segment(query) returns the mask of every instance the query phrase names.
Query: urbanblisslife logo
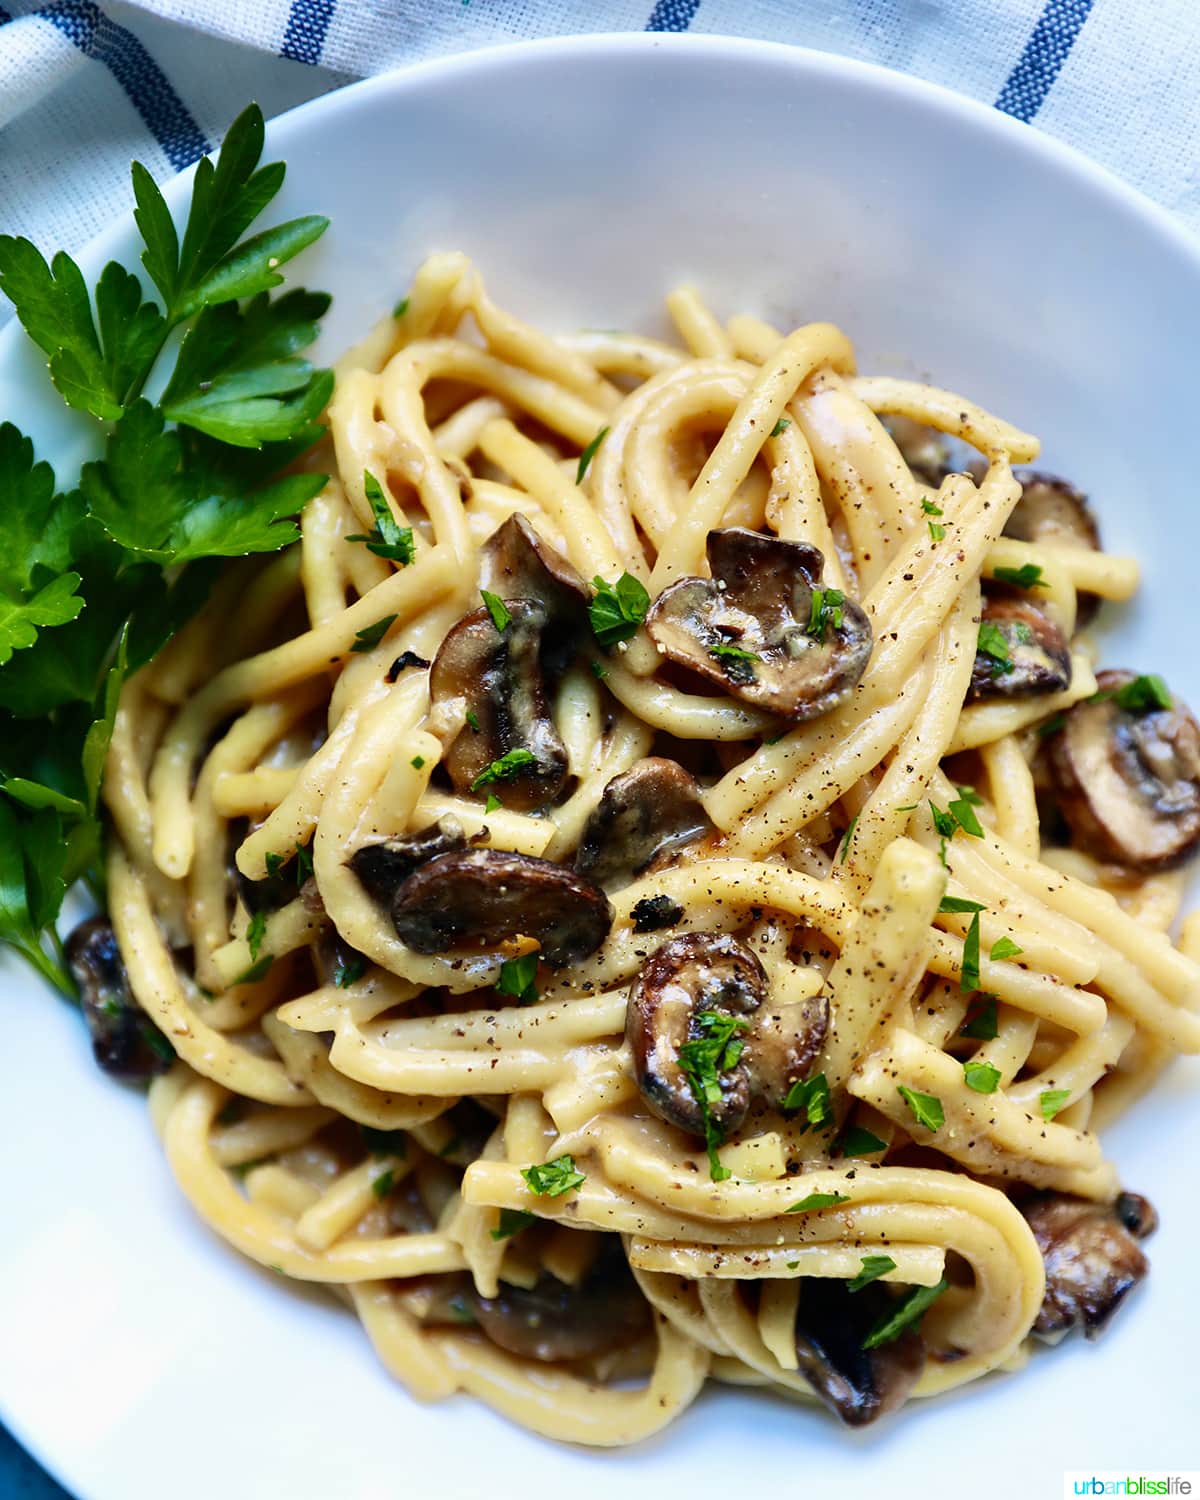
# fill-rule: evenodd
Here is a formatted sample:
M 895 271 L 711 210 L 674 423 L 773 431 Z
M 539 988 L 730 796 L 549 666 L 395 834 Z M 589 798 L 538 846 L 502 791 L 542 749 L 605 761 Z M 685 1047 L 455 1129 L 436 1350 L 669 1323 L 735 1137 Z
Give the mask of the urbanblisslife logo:
M 1118 1471 L 1093 1472 L 1079 1471 L 1064 1475 L 1064 1496 L 1200 1496 L 1200 1471 L 1176 1472 L 1133 1473 Z

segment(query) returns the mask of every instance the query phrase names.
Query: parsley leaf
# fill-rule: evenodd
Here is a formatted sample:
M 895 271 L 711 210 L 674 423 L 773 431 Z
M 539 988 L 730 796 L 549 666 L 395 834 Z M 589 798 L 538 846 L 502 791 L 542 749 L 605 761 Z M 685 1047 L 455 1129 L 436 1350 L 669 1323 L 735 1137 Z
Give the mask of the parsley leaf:
M 985 1061 L 969 1060 L 963 1063 L 965 1084 L 972 1090 L 984 1094 L 990 1094 L 996 1091 L 1001 1075 L 999 1069 Z
M 601 646 L 608 647 L 631 638 L 645 617 L 650 603 L 649 595 L 643 584 L 631 574 L 624 572 L 614 585 L 597 576 L 592 580 L 596 592 L 588 607 L 589 619 L 594 636 Z
M 1012 958 L 1022 954 L 1023 950 L 1016 942 L 1007 936 L 1002 936 L 992 944 L 989 956 L 991 960 L 996 961 Z
M 257 961 L 265 934 L 267 920 L 265 911 L 256 911 L 252 917 L 247 928 L 246 937 L 252 961 Z
M 769 435 L 772 438 L 777 438 L 790 427 L 791 422 L 789 418 L 780 417 L 773 426 Z
M 948 1287 L 948 1281 L 943 1277 L 934 1287 L 916 1287 L 876 1324 L 862 1344 L 863 1351 L 872 1350 L 897 1339 L 909 1325 L 919 1320 L 928 1308 Z
M 818 1073 L 809 1079 L 792 1083 L 784 1100 L 784 1110 L 803 1110 L 806 1118 L 805 1128 L 820 1126 L 831 1118 L 832 1110 L 829 1086 L 824 1073 Z
M 1008 641 L 1002 629 L 993 621 L 984 620 L 979 627 L 977 645 L 978 652 L 990 658 L 992 662 L 992 677 L 1008 674 L 1014 670 Z
M 385 1130 L 360 1124 L 361 1134 L 372 1155 L 381 1156 L 393 1155 L 402 1158 L 407 1157 L 407 1134 L 403 1129 Z
M 1173 701 L 1164 679 L 1158 674 L 1138 676 L 1118 689 L 1113 696 L 1119 708 L 1129 713 L 1146 713 L 1158 710 L 1170 710 L 1173 706 Z
M 843 1157 L 854 1158 L 873 1155 L 886 1149 L 887 1143 L 862 1126 L 852 1126 L 843 1135 L 834 1147 Z
M 493 793 L 489 793 L 485 802 L 485 815 L 500 809 L 503 805 L 499 797 Z
M 723 662 L 728 676 L 736 682 L 752 682 L 756 679 L 753 664 L 761 659 L 759 655 L 724 641 L 720 641 L 707 647 L 710 654 Z
M 850 1201 L 849 1196 L 837 1192 L 829 1193 L 814 1192 L 786 1209 L 786 1213 L 796 1213 L 816 1210 Z
M 943 509 L 933 502 L 926 498 L 921 499 L 921 508 L 923 513 L 928 516 L 941 517 L 944 513 Z
M 380 483 L 370 471 L 364 471 L 364 488 L 366 497 L 372 508 L 376 524 L 372 533 L 348 535 L 347 541 L 365 543 L 368 551 L 382 558 L 399 562 L 403 566 L 410 564 L 414 556 L 413 528 L 400 526 L 393 515 Z
M 848 825 L 840 846 L 839 863 L 844 865 L 846 861 L 861 814 L 855 814 Z
M 364 974 L 366 967 L 366 959 L 361 955 L 357 955 L 339 963 L 334 972 L 334 983 L 337 988 L 348 988 L 357 982 Z
M 678 1064 L 687 1079 L 700 1108 L 709 1160 L 711 1181 L 721 1181 L 731 1176 L 730 1170 L 720 1163 L 716 1149 L 723 1142 L 723 1133 L 712 1119 L 711 1108 L 722 1103 L 721 1075 L 737 1064 L 745 1045 L 736 1033 L 749 1029 L 748 1023 L 736 1017 L 707 1009 L 696 1016 L 694 1025 L 698 1034 L 678 1048 Z
M 502 962 L 495 988 L 499 994 L 514 997 L 523 1005 L 535 1002 L 539 996 L 535 981 L 538 959 L 538 952 L 531 952 L 513 960 L 506 960 Z
M 534 1194 L 555 1197 L 560 1196 L 580 1186 L 586 1179 L 586 1174 L 577 1170 L 573 1156 L 566 1154 L 542 1165 L 532 1165 L 521 1170 L 521 1176 Z
M 511 615 L 502 599 L 497 595 L 487 590 L 481 590 L 481 597 L 497 632 L 502 634 L 511 621 Z
M 818 639 L 824 639 L 827 625 L 831 625 L 835 630 L 840 629 L 843 623 L 844 594 L 841 590 L 813 588 L 811 596 L 809 617 L 806 628 L 808 634 Z
M 1043 567 L 1030 563 L 1017 567 L 997 567 L 992 570 L 992 576 L 997 580 L 1027 590 L 1038 587 L 1047 587 L 1042 580 Z
M 371 1189 L 375 1197 L 381 1200 L 387 1197 L 392 1191 L 395 1179 L 393 1170 L 389 1168 L 374 1176 L 371 1181 Z
M 958 826 L 956 819 L 951 813 L 937 807 L 931 800 L 929 804 L 937 833 L 944 838 L 952 838 L 956 831 Z
M 1052 1121 L 1070 1099 L 1072 1090 L 1068 1088 L 1042 1091 L 1039 1095 L 1039 1105 L 1042 1118 L 1046 1121 Z
M 893 1258 L 885 1254 L 870 1254 L 863 1256 L 859 1273 L 847 1283 L 847 1290 L 851 1293 L 855 1293 L 887 1273 L 896 1269 L 896 1263 Z
M 940 913 L 978 913 L 987 909 L 984 904 L 969 899 L 947 895 L 942 898 L 938 909 Z
M 944 539 L 946 534 L 946 529 L 943 524 L 930 520 L 927 524 L 930 537 L 935 543 Z
M 1060 711 L 1038 725 L 1037 730 L 1038 737 L 1044 739 L 1056 733 L 1063 728 L 1066 722 L 1066 715 Z
M 982 997 L 982 1003 L 968 1015 L 958 1033 L 962 1036 L 982 1040 L 993 1040 L 998 1034 L 997 1000 L 995 996 Z
M 501 1208 L 499 1212 L 499 1220 L 498 1227 L 491 1230 L 490 1235 L 494 1241 L 501 1241 L 512 1236 L 534 1222 L 537 1216 L 527 1211 Z
M 582 451 L 577 465 L 575 485 L 581 484 L 591 463 L 603 440 L 610 430 L 608 426 L 603 426 Z
M 944 1110 L 940 1100 L 935 1096 L 911 1089 L 903 1085 L 899 1085 L 898 1090 L 916 1123 L 926 1129 L 936 1131 L 945 1123 Z
M 274 955 L 266 953 L 235 979 L 233 983 L 238 985 L 256 982 L 264 978 L 274 963 Z
M 533 753 L 525 749 L 518 748 L 506 752 L 499 758 L 493 761 L 473 779 L 470 785 L 472 792 L 495 782 L 517 776 L 524 769 L 537 764 L 537 759 Z
M 980 989 L 980 914 L 974 913 L 964 943 L 960 982 L 960 989 L 966 994 Z
M 960 828 L 971 837 L 984 838 L 984 831 L 975 813 L 970 799 L 966 797 L 961 797 L 948 803 L 948 810 Z
M 363 653 L 371 650 L 378 645 L 398 616 L 393 614 L 381 619 L 355 633 L 355 640 L 350 649 L 354 653 Z

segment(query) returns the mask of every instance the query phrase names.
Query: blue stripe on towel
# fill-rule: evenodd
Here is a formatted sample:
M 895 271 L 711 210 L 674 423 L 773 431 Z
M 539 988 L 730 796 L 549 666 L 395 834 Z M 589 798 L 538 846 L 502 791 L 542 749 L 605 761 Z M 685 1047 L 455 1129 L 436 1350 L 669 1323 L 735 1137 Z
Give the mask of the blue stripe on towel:
M 995 101 L 995 107 L 1027 123 L 1033 120 L 1047 97 L 1092 9 L 1093 0 L 1049 0 L 1031 34 L 1021 55 Z
M 134 34 L 112 22 L 91 0 L 58 0 L 31 13 L 54 26 L 88 57 L 104 63 L 130 100 L 173 166 L 180 171 L 210 149 L 206 138 L 160 68 Z
M 644 30 L 652 32 L 686 32 L 699 8 L 700 0 L 657 0 Z
M 280 56 L 314 66 L 318 64 L 337 0 L 292 0 Z

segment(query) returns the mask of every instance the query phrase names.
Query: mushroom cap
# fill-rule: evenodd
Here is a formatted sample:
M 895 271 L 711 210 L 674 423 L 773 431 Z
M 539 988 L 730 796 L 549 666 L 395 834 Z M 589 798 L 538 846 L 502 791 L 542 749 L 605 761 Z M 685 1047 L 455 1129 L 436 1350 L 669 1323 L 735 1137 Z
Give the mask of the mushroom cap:
M 536 857 L 490 849 L 446 853 L 421 866 L 396 890 L 391 913 L 398 936 L 413 950 L 427 954 L 444 953 L 460 945 L 492 950 L 503 941 L 523 936 L 538 940 L 541 959 L 554 968 L 582 959 L 600 947 L 613 921 L 612 909 L 603 892 L 589 880 L 570 869 Z
M 347 862 L 369 895 L 382 904 L 389 905 L 401 884 L 421 865 L 443 854 L 467 848 L 467 843 L 457 819 L 447 817 L 410 835 L 361 845 Z
M 497 1297 L 473 1296 L 474 1310 L 481 1328 L 493 1343 L 519 1356 L 545 1362 L 574 1361 L 591 1357 L 632 1342 L 650 1327 L 650 1309 L 619 1251 L 603 1254 L 587 1276 L 574 1287 L 545 1272 L 533 1288 L 525 1289 L 501 1281 Z
M 550 628 L 542 638 L 542 663 L 551 678 L 562 672 L 586 631 L 590 593 L 584 579 L 558 550 L 541 538 L 527 519 L 518 513 L 509 517 L 485 543 L 482 554 L 485 587 L 504 600 L 531 599 L 543 605 Z
M 1101 1332 L 1125 1296 L 1148 1273 L 1148 1261 L 1136 1242 L 1157 1228 L 1157 1216 L 1148 1201 L 1136 1194 L 1122 1193 L 1113 1204 L 1101 1204 L 1060 1193 L 1044 1193 L 1021 1207 L 1044 1259 L 1046 1274 L 1045 1297 L 1032 1331 L 1052 1341 L 1079 1326 L 1090 1340 Z
M 861 1346 L 875 1324 L 895 1305 L 880 1283 L 873 1283 L 852 1294 L 843 1280 L 830 1278 L 803 1278 L 796 1319 L 795 1338 L 799 1369 L 821 1401 L 848 1426 L 862 1426 L 901 1406 L 924 1369 L 926 1354 L 923 1337 L 915 1327 L 907 1328 L 896 1340 L 868 1351 Z
M 541 661 L 542 638 L 548 621 L 545 607 L 535 599 L 513 599 L 505 602 L 511 619 L 503 632 L 497 630 L 486 607 L 470 612 L 450 628 L 430 670 L 430 696 L 435 710 L 455 702 L 463 715 L 472 711 L 480 728 L 465 725 L 445 749 L 444 763 L 457 791 L 470 793 L 491 764 L 513 749 L 528 750 L 535 761 L 504 780 L 504 804 L 515 810 L 530 810 L 552 801 L 562 789 L 568 775 L 568 758 L 548 707 Z
M 1170 709 L 1124 710 L 1112 695 L 1134 679 L 1134 673 L 1107 670 L 1097 676 L 1100 693 L 1108 696 L 1075 704 L 1067 713 L 1062 728 L 1050 739 L 1048 760 L 1059 805 L 1077 844 L 1097 856 L 1139 870 L 1167 869 L 1184 861 L 1200 843 L 1200 726 L 1178 697 Z
M 173 1048 L 132 995 L 126 970 L 111 922 L 99 915 L 76 926 L 66 939 L 65 950 L 68 967 L 79 988 L 82 1012 L 90 1034 L 96 1063 L 105 1071 L 124 1078 L 145 1079 L 168 1071 L 174 1060 Z
M 898 414 L 889 414 L 881 419 L 915 478 L 935 489 L 939 487 L 947 474 L 953 471 L 950 461 L 949 447 L 944 434 L 937 429 Z
M 748 1028 L 739 1034 L 744 1045 L 735 1064 L 719 1076 L 721 1100 L 707 1103 L 707 1120 L 724 1135 L 741 1125 L 753 1099 L 761 1097 L 778 1104 L 814 1058 L 823 1041 L 828 1019 L 828 1004 L 824 997 L 781 1007 L 768 1006 L 768 979 L 758 956 L 737 938 L 725 933 L 692 932 L 668 940 L 649 956 L 633 986 L 627 1010 L 626 1031 L 639 1089 L 647 1105 L 660 1118 L 693 1135 L 705 1136 L 705 1113 L 679 1061 L 680 1048 L 698 1036 L 697 1022 L 703 1012 L 712 1011 L 746 1019 Z
M 984 600 L 982 620 L 997 627 L 1008 647 L 1009 665 L 1005 665 L 981 650 L 977 650 L 969 692 L 970 699 L 998 697 L 1023 697 L 1064 691 L 1071 685 L 1072 669 L 1069 645 L 1061 630 L 1042 610 L 1025 600 L 989 595 Z
M 663 591 L 647 611 L 646 626 L 657 647 L 670 659 L 723 686 L 731 695 L 791 720 L 808 720 L 827 712 L 847 697 L 864 672 L 873 646 L 870 622 L 857 603 L 840 595 L 830 611 L 819 612 L 815 629 L 811 630 L 814 590 L 819 588 L 824 559 L 818 548 L 742 528 L 710 531 L 706 549 L 712 578 L 682 578 Z
M 1086 495 L 1063 478 L 1026 468 L 1014 470 L 1014 476 L 1022 486 L 1022 497 L 1011 513 L 1004 529 L 1004 535 L 1028 542 L 1044 542 L 1099 551 L 1101 545 L 1099 529 Z M 1099 599 L 1095 594 L 1080 592 L 1077 605 L 1077 629 L 1086 626 L 1094 616 L 1099 606 Z
M 626 885 L 657 858 L 707 833 L 713 827 L 703 806 L 699 787 L 692 776 L 677 762 L 664 757 L 646 757 L 608 782 L 596 807 L 588 817 L 574 862 L 576 870 L 608 889 Z

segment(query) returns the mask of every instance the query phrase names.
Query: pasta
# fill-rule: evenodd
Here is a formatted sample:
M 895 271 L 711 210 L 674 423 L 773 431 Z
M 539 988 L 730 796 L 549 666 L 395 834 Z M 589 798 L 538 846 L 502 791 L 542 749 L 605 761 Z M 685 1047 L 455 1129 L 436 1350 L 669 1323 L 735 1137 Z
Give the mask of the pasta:
M 465 1390 L 542 1435 L 599 1446 L 632 1443 L 669 1424 L 713 1378 L 822 1402 L 851 1424 L 1019 1363 L 1035 1331 L 1095 1330 L 1140 1273 L 1153 1210 L 1121 1184 L 1095 1133 L 1147 1089 L 1172 1053 L 1200 1050 L 1200 951 L 1194 922 L 1174 945 L 1182 860 L 1200 836 L 1193 720 L 1157 678 L 1097 674 L 1088 605 L 1134 594 L 1137 566 L 1072 537 L 1070 486 L 1013 472 L 1037 457 L 1038 441 L 955 394 L 900 379 L 860 376 L 846 336 L 822 322 L 785 334 L 744 316 L 723 324 L 690 288 L 667 299 L 680 342 L 604 332 L 554 337 L 498 309 L 464 256 L 436 255 L 420 267 L 403 310 L 342 361 L 328 414 L 330 483 L 304 512 L 301 544 L 273 561 L 237 563 L 174 645 L 125 685 L 108 758 L 110 912 L 128 992 L 175 1054 L 151 1086 L 151 1112 L 177 1183 L 203 1219 L 239 1252 L 289 1278 L 326 1284 L 353 1308 L 386 1369 L 422 1400 Z M 1086 1239 L 1097 1284 L 1072 1284 L 1057 1251 Z M 86 982 L 98 967 L 96 930 L 73 945 Z M 947 440 L 978 455 L 957 470 Z

